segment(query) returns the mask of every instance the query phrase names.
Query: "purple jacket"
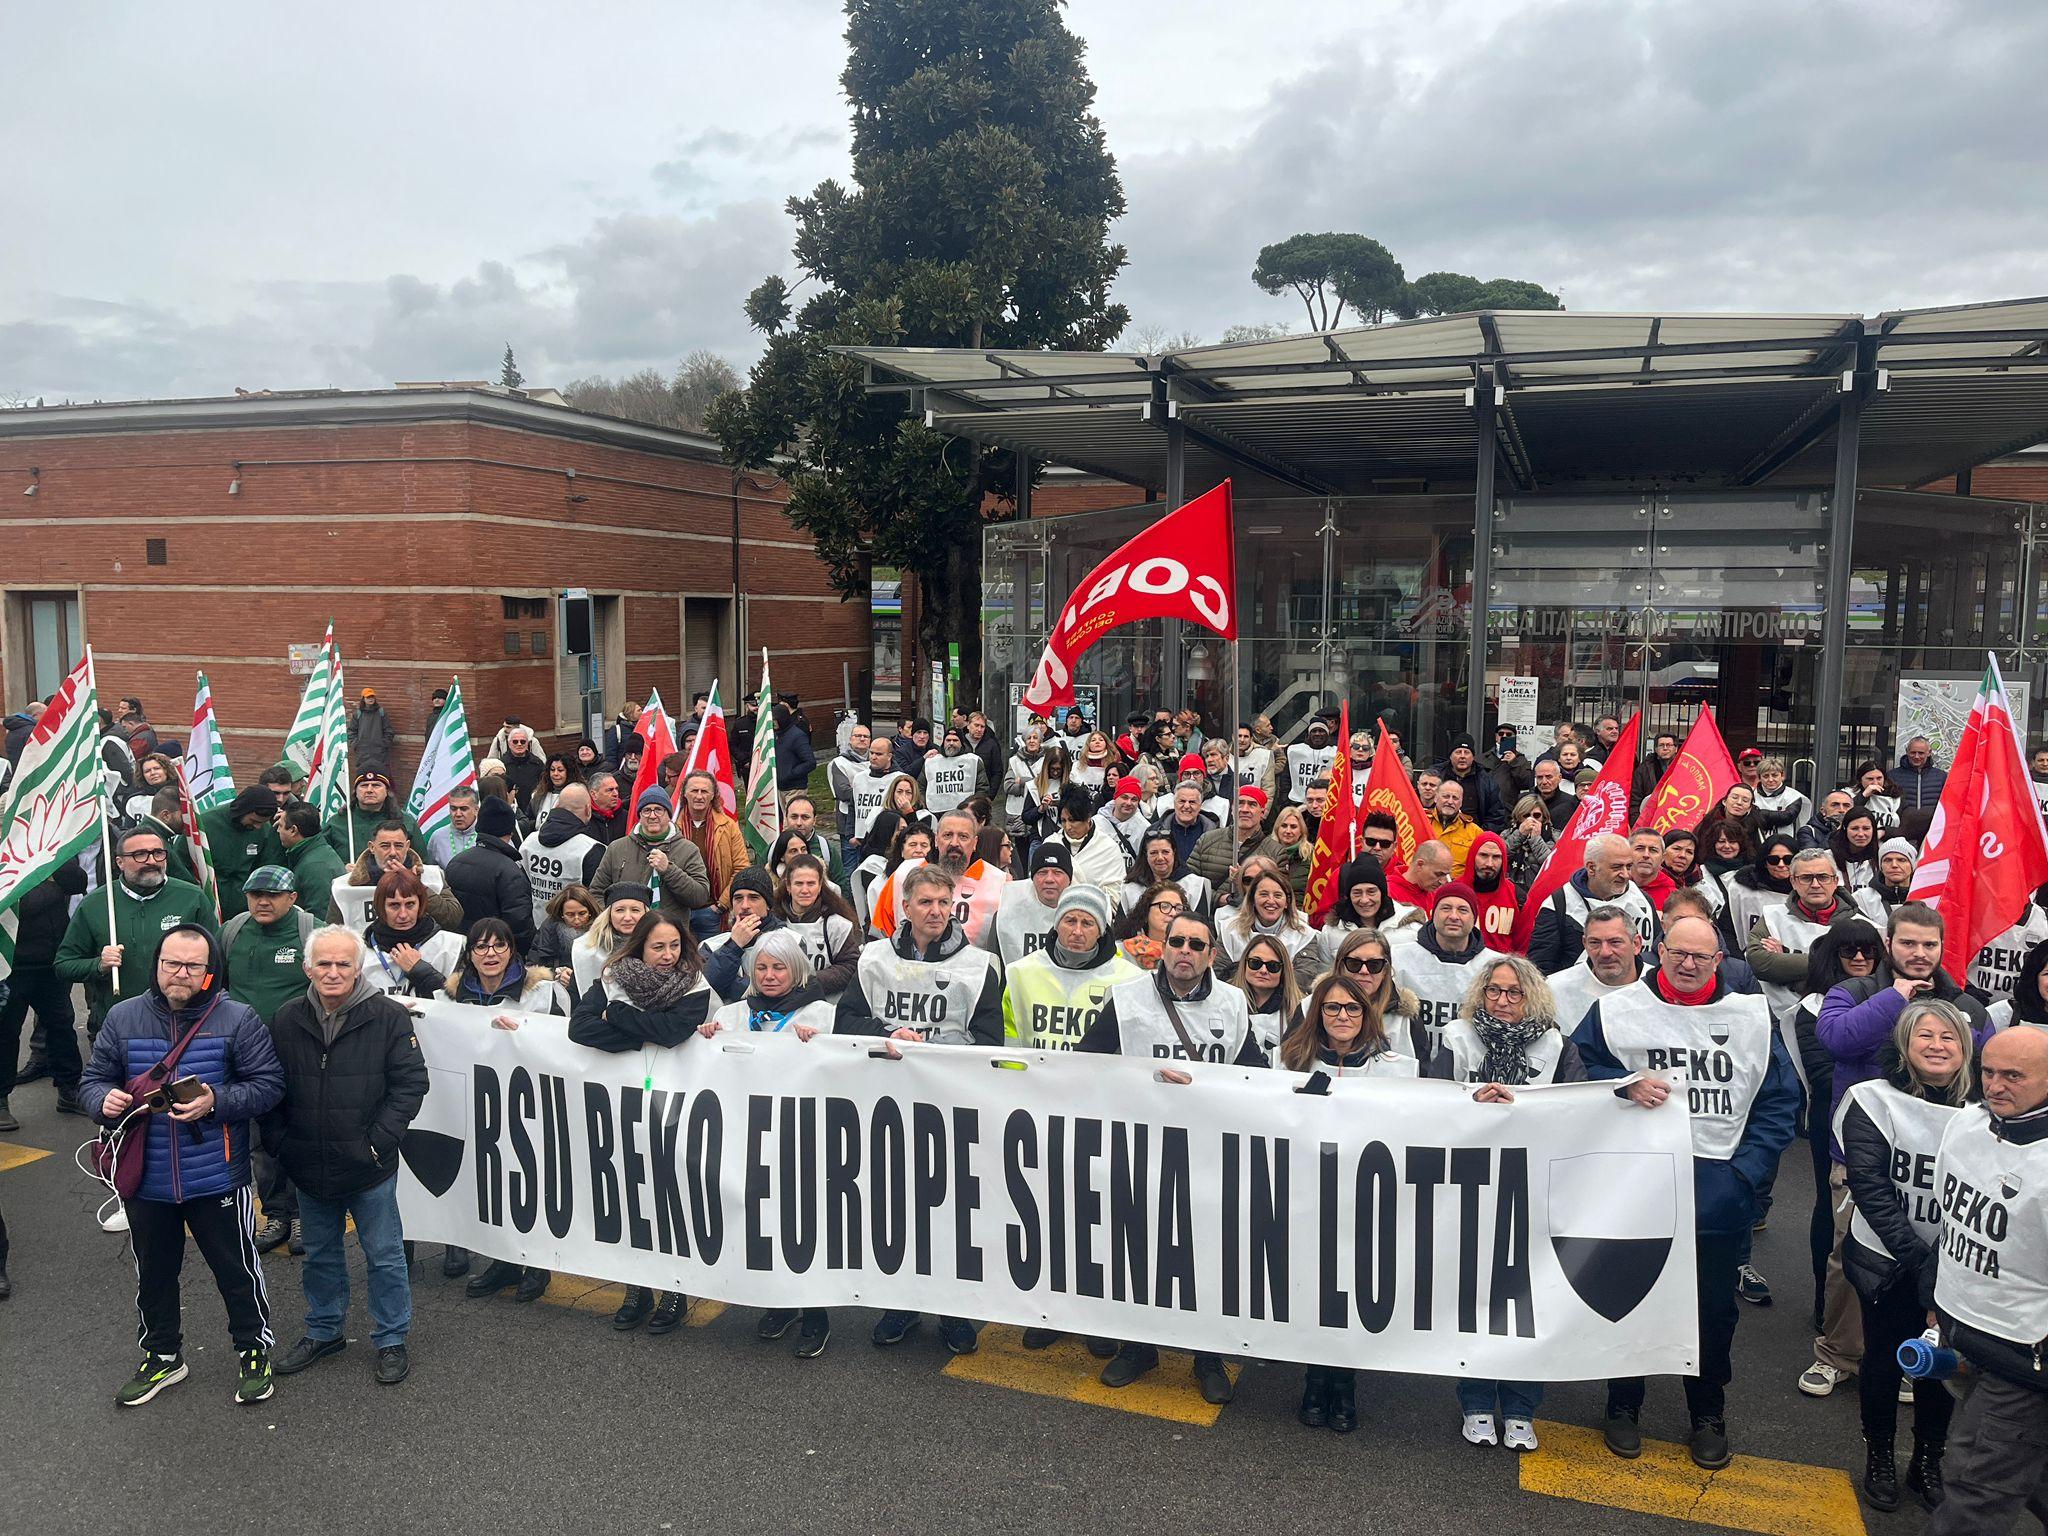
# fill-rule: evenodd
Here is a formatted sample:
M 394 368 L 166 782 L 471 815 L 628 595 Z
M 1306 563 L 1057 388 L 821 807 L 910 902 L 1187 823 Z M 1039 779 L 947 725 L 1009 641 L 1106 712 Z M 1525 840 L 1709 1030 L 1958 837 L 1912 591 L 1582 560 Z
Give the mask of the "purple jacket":
M 1816 1037 L 1834 1059 L 1830 1123 L 1850 1087 L 1880 1075 L 1880 1061 L 1906 1002 L 1894 988 L 1895 977 L 1885 965 L 1872 976 L 1853 979 L 1831 989 L 1823 998 L 1815 1027 Z M 1976 1048 L 1980 1049 L 1994 1031 L 1981 1002 L 1961 989 L 1944 971 L 1936 970 L 1930 997 L 1958 1006 L 1970 1020 Z M 1831 1140 L 1831 1155 L 1837 1163 L 1845 1161 L 1839 1142 Z

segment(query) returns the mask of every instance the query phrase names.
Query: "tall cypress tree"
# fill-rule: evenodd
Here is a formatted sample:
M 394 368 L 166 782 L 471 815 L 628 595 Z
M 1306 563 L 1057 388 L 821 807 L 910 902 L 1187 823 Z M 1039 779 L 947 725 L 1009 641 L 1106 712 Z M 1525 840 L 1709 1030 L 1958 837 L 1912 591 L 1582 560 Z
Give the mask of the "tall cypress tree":
M 747 316 L 769 339 L 745 389 L 720 399 L 705 422 L 734 465 L 778 471 L 790 485 L 790 518 L 813 538 L 842 595 L 864 592 L 870 563 L 899 566 L 919 583 L 919 645 L 928 658 L 960 644 L 963 698 L 979 695 L 980 529 L 987 518 L 1013 515 L 1014 466 L 1009 453 L 943 437 L 906 412 L 903 396 L 867 396 L 860 366 L 828 351 L 834 345 L 1103 349 L 1130 318 L 1107 294 L 1127 255 L 1107 234 L 1125 202 L 1082 62 L 1083 44 L 1063 25 L 1059 0 L 849 0 L 844 86 L 852 109 L 852 186 L 829 180 L 786 205 L 797 222 L 795 287 L 772 275 L 748 297 Z

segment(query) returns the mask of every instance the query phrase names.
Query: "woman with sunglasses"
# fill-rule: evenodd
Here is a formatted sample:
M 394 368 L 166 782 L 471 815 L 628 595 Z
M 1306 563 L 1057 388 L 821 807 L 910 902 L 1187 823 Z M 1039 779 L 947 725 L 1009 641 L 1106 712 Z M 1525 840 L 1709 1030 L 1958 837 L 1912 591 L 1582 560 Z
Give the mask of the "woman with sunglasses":
M 1416 1075 L 1417 1063 L 1394 1050 L 1384 1030 L 1385 1018 L 1380 1005 L 1360 978 L 1338 971 L 1321 977 L 1307 999 L 1304 1014 L 1282 1041 L 1276 1060 L 1283 1069 L 1301 1073 L 1323 1073 L 1339 1085 L 1352 1078 Z M 1341 1435 L 1356 1430 L 1355 1373 L 1351 1368 L 1307 1366 L 1298 1418 L 1305 1428 L 1328 1428 Z M 1361 949 L 1384 948 L 1384 941 L 1374 930 L 1362 929 L 1355 936 Z M 1382 979 L 1389 974 L 1384 952 L 1377 956 Z
M 1780 906 L 1792 898 L 1791 864 L 1800 847 L 1792 834 L 1780 833 L 1768 837 L 1749 868 L 1735 872 L 1726 883 L 1728 902 L 1722 925 L 1735 953 L 1741 953 L 1750 943 L 1752 929 L 1767 907 Z
M 1191 909 L 1180 886 L 1170 882 L 1158 882 L 1148 887 L 1126 914 L 1120 929 L 1121 953 L 1145 972 L 1156 969 L 1162 956 L 1165 936 L 1172 919 Z
M 1219 935 L 1221 947 L 1217 971 L 1228 979 L 1251 940 L 1263 934 L 1280 942 L 1292 957 L 1313 944 L 1317 936 L 1300 912 L 1291 883 L 1269 863 L 1247 883 L 1244 904 L 1226 918 L 1219 914 Z
M 1833 1057 L 1817 1036 L 1817 1022 L 1822 1002 L 1830 991 L 1848 981 L 1873 975 L 1886 956 L 1882 931 L 1863 917 L 1854 917 L 1833 926 L 1809 948 L 1805 993 L 1780 1023 L 1807 1099 L 1803 1124 L 1813 1172 L 1814 1195 L 1809 1220 L 1809 1245 L 1814 1284 L 1813 1314 L 1817 1333 L 1822 1327 L 1828 1267 L 1835 1248 L 1833 1202 L 1836 1192 L 1830 1187 L 1832 1130 L 1829 1114 L 1833 1101 Z
M 1584 1081 L 1586 1074 L 1575 1045 L 1561 1034 L 1550 989 L 1541 974 L 1523 957 L 1506 954 L 1475 966 L 1459 1015 L 1444 1027 L 1438 1048 L 1428 1067 L 1429 1077 L 1481 1086 L 1481 1097 L 1512 1099 L 1500 1091 L 1535 1084 Z M 1464 1441 L 1475 1446 L 1502 1445 L 1524 1453 L 1538 1448 L 1532 1420 L 1545 1392 L 1541 1384 L 1517 1381 L 1462 1379 L 1457 1384 Z
M 659 909 L 647 913 L 630 938 L 607 959 L 600 980 L 577 1003 L 567 1032 L 572 1042 L 610 1053 L 639 1053 L 643 1075 L 651 1074 L 655 1050 L 673 1050 L 688 1043 L 709 1018 L 717 998 L 704 978 L 694 937 Z M 676 1292 L 651 1292 L 647 1287 L 629 1286 L 611 1325 L 618 1331 L 632 1331 L 646 1321 L 650 1335 L 667 1334 L 682 1325 L 689 1299 Z
M 519 959 L 512 930 L 501 918 L 483 918 L 471 927 L 461 956 L 443 989 L 453 1002 L 499 1009 L 491 1021 L 496 1029 L 516 1032 L 520 1022 L 504 1008 L 531 1015 L 561 1016 L 569 1011 L 564 991 L 542 967 L 528 968 Z M 552 1275 L 548 1269 L 493 1259 L 466 1285 L 466 1295 L 480 1299 L 516 1285 L 515 1301 L 529 1304 L 546 1291 Z M 468 1251 L 449 1247 L 442 1272 L 452 1276 L 468 1269 Z
M 1518 891 L 1530 891 L 1555 847 L 1555 825 L 1542 800 L 1533 793 L 1522 796 L 1514 806 L 1510 829 L 1505 838 L 1508 855 L 1508 875 Z
M 1865 1342 L 1858 1391 L 1867 1458 L 1862 1490 L 1874 1508 L 1897 1509 L 1900 1495 L 1894 1448 L 1900 1378 L 1897 1350 L 1926 1324 L 1920 1277 L 1931 1268 L 1941 1240 L 1941 1222 L 1932 1170 L 1945 1133 L 1961 1108 L 1978 1099 L 1972 1027 L 1963 1012 L 1938 1000 L 1918 999 L 1904 1006 L 1881 1061 L 1881 1077 L 1854 1084 L 1839 1107 L 1836 1121 L 1853 1208 L 1842 1248 L 1842 1268 L 1857 1294 Z M 1932 1509 L 1945 1494 L 1941 1463 L 1956 1399 L 1941 1383 L 1926 1380 L 1913 1391 L 1913 1450 L 1904 1485 Z
M 1246 995 L 1254 1034 L 1270 1060 L 1276 1057 L 1281 1038 L 1291 1026 L 1302 997 L 1292 959 L 1284 945 L 1272 936 L 1258 935 L 1247 944 L 1231 982 Z M 1313 947 L 1303 953 L 1312 956 Z
M 1358 928 L 1340 943 L 1328 974 L 1343 977 L 1360 989 L 1372 1011 L 1367 1036 L 1384 1041 L 1385 1052 L 1395 1059 L 1383 1065 L 1381 1075 L 1418 1076 L 1433 1054 L 1430 1032 L 1423 1021 L 1420 1001 L 1414 993 L 1400 985 L 1394 969 L 1392 940 L 1380 929 Z

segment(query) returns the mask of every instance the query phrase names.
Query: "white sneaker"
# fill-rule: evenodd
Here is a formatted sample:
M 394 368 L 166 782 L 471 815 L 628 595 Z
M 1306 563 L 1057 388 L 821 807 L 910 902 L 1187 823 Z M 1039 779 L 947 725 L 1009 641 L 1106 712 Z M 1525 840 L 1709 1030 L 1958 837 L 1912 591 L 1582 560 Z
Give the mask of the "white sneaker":
M 129 1222 L 123 1206 L 116 1204 L 111 1214 L 100 1219 L 99 1224 L 102 1230 L 112 1233 L 123 1233 L 129 1231 Z
M 1462 1434 L 1466 1442 L 1475 1446 L 1493 1446 L 1498 1444 L 1494 1415 L 1487 1413 L 1464 1415 L 1462 1426 Z
M 1914 1402 L 1915 1386 L 1914 1378 L 1902 1376 L 1897 1393 L 1897 1401 L 1902 1404 L 1910 1404 Z
M 1851 1374 L 1837 1369 L 1816 1359 L 1798 1378 L 1797 1385 L 1800 1391 L 1808 1396 L 1823 1397 L 1830 1396 L 1838 1386 L 1849 1379 Z
M 1510 1417 L 1504 1420 L 1503 1431 L 1503 1442 L 1506 1447 L 1519 1452 L 1538 1450 L 1538 1441 L 1531 1421 L 1527 1419 Z

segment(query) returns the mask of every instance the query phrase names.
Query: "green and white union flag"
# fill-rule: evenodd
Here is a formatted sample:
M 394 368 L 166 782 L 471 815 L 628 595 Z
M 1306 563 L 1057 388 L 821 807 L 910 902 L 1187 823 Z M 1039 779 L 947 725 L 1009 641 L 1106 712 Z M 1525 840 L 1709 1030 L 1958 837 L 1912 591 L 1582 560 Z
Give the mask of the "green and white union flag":
M 335 673 L 338 660 L 334 640 L 333 624 L 330 619 L 319 657 L 307 682 L 296 714 L 283 746 L 284 757 L 306 774 L 313 766 L 317 744 L 329 697 L 335 693 Z
M 450 823 L 449 793 L 458 786 L 474 787 L 478 781 L 470 744 L 459 680 L 452 680 L 445 707 L 431 726 L 408 802 L 408 809 L 426 837 Z
M 756 862 L 765 861 L 781 829 L 777 784 L 776 743 L 773 719 L 774 698 L 769 673 L 768 654 L 765 649 L 750 769 L 748 775 L 741 829 Z
M 202 671 L 198 676 L 192 728 L 184 758 L 185 780 L 193 805 L 202 812 L 226 806 L 234 799 L 235 790 L 218 726 L 208 680 Z
M 97 838 L 105 804 L 98 754 L 97 704 L 90 650 L 48 704 L 26 743 L 0 807 L 0 977 L 11 969 L 17 917 L 14 909 L 25 895 Z

